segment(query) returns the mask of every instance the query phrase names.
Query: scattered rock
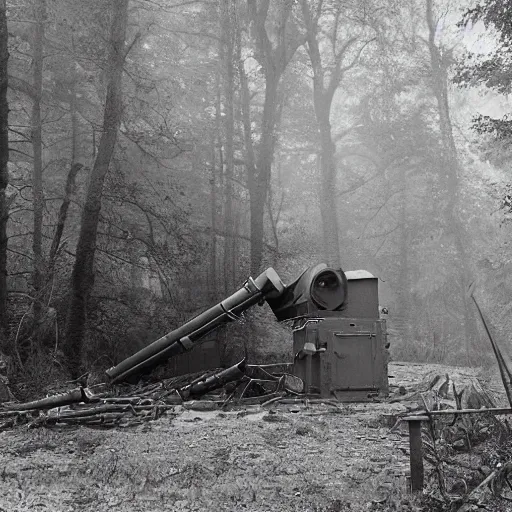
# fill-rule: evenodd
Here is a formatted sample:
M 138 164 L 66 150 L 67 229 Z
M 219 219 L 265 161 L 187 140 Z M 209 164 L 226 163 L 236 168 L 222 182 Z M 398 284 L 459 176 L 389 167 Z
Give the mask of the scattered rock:
M 480 467 L 479 470 L 483 475 L 487 477 L 492 471 L 491 468 L 485 465 L 484 465 Z
M 452 443 L 452 447 L 457 450 L 461 451 L 466 449 L 466 444 L 464 440 L 462 439 L 460 439 Z
M 314 433 L 313 432 L 313 428 L 311 426 L 307 425 L 300 425 L 302 426 L 298 426 L 295 433 L 298 435 L 303 436 Z
M 218 406 L 216 402 L 205 400 L 199 400 L 193 401 L 183 402 L 182 407 L 187 410 L 204 411 L 213 411 L 218 410 Z
M 261 420 L 268 422 L 285 422 L 289 421 L 287 418 L 282 415 L 281 415 L 274 413 L 271 414 L 272 411 L 269 411 L 269 413 L 263 416 Z

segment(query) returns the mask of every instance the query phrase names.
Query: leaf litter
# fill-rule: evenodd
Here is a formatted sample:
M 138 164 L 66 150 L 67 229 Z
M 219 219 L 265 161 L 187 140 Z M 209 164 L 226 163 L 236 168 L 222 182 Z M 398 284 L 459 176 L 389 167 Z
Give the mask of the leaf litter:
M 472 378 L 472 370 L 403 363 L 389 365 L 393 392 L 390 401 L 333 405 L 320 403 L 274 403 L 267 407 L 253 405 L 225 410 L 199 410 L 178 404 L 153 421 L 109 429 L 74 426 L 30 429 L 25 425 L 0 432 L 0 511 L 50 510 L 56 512 L 87 511 L 201 511 L 222 510 L 331 512 L 349 510 L 360 511 L 383 510 L 421 510 L 406 495 L 409 466 L 407 433 L 393 421 L 414 409 L 414 402 L 389 403 L 395 397 L 402 382 L 408 392 L 435 371 L 442 373 L 466 372 Z M 409 508 L 400 508 L 396 496 Z

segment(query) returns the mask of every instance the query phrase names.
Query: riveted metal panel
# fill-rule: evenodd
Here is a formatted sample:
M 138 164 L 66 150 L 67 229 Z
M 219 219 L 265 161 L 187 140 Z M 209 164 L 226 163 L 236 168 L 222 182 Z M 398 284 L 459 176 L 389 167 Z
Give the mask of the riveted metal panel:
M 337 329 L 331 331 L 330 335 L 331 339 L 332 369 L 331 390 L 352 390 L 371 391 L 377 389 L 377 382 L 378 378 L 375 365 L 377 348 L 375 343 L 377 334 L 375 322 L 361 319 L 344 321 L 340 319 Z
M 294 332 L 294 373 L 303 379 L 307 377 L 307 366 L 311 357 L 311 392 L 318 392 L 325 397 L 335 395 L 341 398 L 356 398 L 364 400 L 377 394 L 386 395 L 388 390 L 387 360 L 385 322 L 377 319 L 333 317 L 329 315 L 322 318 L 318 317 L 316 323 L 311 323 Z M 301 355 L 301 351 L 307 341 L 314 342 L 318 352 L 312 356 Z
M 353 279 L 347 271 L 348 287 L 348 296 L 347 303 L 340 315 L 347 318 L 379 318 L 378 280 L 374 277 L 354 278 Z

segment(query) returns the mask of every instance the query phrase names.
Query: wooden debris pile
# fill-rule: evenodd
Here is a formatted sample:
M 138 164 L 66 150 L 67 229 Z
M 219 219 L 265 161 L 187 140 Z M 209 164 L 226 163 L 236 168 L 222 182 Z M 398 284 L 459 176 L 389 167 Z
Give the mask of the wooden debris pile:
M 496 407 L 499 399 L 486 383 L 482 382 L 476 375 L 476 371 L 473 373 L 465 369 L 466 371 L 447 373 L 442 374 L 435 370 L 427 373 L 419 383 L 413 383 L 409 386 L 405 385 L 397 386 L 388 400 L 392 403 L 400 403 L 407 407 L 407 415 L 417 411 L 470 408 L 475 409 Z
M 449 373 L 441 373 L 438 368 L 425 374 L 420 382 L 397 388 L 388 401 L 406 406 L 406 411 L 399 416 L 424 416 L 430 419 L 422 423 L 423 455 L 430 468 L 423 496 L 437 505 L 433 509 L 466 512 L 482 507 L 491 510 L 503 510 L 503 502 L 512 500 L 512 448 L 510 444 L 512 429 L 508 415 L 510 407 L 499 407 L 503 397 L 490 388 L 488 384 L 477 377 L 477 373 L 469 369 L 454 369 Z M 394 429 L 399 425 L 405 426 L 399 417 Z
M 488 510 L 502 510 L 503 501 L 512 501 L 512 449 L 510 445 L 512 430 L 507 419 L 500 419 L 490 413 L 485 414 L 440 416 L 424 425 L 423 436 L 424 456 L 431 469 L 425 492 L 440 503 L 444 503 L 445 509 L 466 512 L 482 508 Z M 495 499 L 497 503 L 501 503 L 500 507 L 493 508 Z
M 31 402 L 23 403 L 8 402 L 0 405 L 0 430 L 12 428 L 18 425 L 26 425 L 30 428 L 43 426 L 84 425 L 95 427 L 106 428 L 116 426 L 125 427 L 156 419 L 166 412 L 171 411 L 178 405 L 190 403 L 198 398 L 211 409 L 225 409 L 233 405 L 249 405 L 271 403 L 288 397 L 301 397 L 304 389 L 302 380 L 288 373 L 290 365 L 248 365 L 244 360 L 230 368 L 186 375 L 149 383 L 113 385 L 101 384 L 95 386 L 78 388 Z

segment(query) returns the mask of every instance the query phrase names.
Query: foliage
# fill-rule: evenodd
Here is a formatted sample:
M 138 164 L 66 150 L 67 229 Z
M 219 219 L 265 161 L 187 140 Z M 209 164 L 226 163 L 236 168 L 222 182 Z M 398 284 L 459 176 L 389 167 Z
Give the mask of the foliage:
M 506 1 L 489 0 L 478 4 L 473 8 L 466 11 L 460 24 L 464 27 L 471 27 L 480 22 L 488 29 L 492 29 L 493 41 L 492 48 L 487 54 L 479 55 L 467 52 L 459 63 L 454 79 L 455 84 L 465 87 L 477 87 L 482 85 L 489 90 L 493 90 L 500 94 L 508 94 L 511 89 L 511 79 L 510 68 L 512 64 L 511 58 L 512 28 L 511 1 Z M 475 129 L 481 133 L 492 133 L 498 140 L 509 137 L 509 125 L 507 117 L 499 119 L 481 115 L 475 118 Z

